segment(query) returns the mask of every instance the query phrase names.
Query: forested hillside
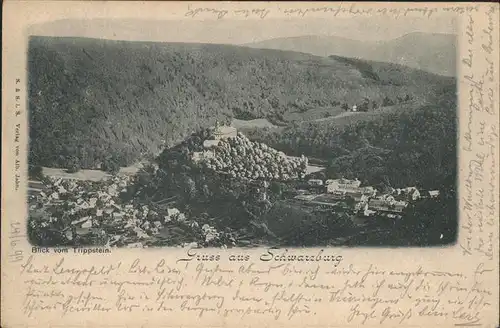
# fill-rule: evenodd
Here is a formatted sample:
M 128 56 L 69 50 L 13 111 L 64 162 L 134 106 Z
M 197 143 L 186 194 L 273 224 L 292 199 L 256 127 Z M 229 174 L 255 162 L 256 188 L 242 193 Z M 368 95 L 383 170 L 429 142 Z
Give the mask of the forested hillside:
M 442 90 L 442 95 L 436 95 L 435 102 L 412 110 L 405 109 L 383 112 L 376 116 L 371 115 L 369 119 L 359 120 L 344 124 L 337 124 L 336 120 L 295 124 L 281 131 L 270 129 L 255 129 L 246 133 L 251 139 L 264 141 L 271 146 L 291 154 L 298 155 L 302 154 L 325 160 L 327 164 L 326 176 L 343 176 L 349 178 L 358 178 L 367 184 L 399 187 L 416 185 L 425 188 L 441 188 L 449 190 L 454 188 L 456 173 L 457 109 L 454 85 Z
M 397 104 L 404 99 L 411 99 L 413 106 L 433 105 L 442 92 L 455 82 L 450 79 L 397 65 L 347 60 L 338 57 L 324 58 L 294 52 L 256 49 L 224 45 L 132 42 L 76 38 L 32 37 L 29 44 L 29 92 L 30 164 L 57 167 L 107 168 L 114 162 L 124 166 L 142 157 L 157 154 L 165 146 L 171 146 L 198 129 L 212 125 L 216 119 L 220 120 L 266 118 L 275 124 L 286 125 L 301 120 L 312 112 L 320 110 L 325 117 L 340 112 L 353 105 L 369 101 L 372 111 L 389 104 Z M 337 151 L 338 132 L 327 127 L 333 122 L 311 123 L 311 131 L 325 131 L 325 135 L 317 138 L 313 152 Z M 397 118 L 384 118 L 374 123 L 366 122 L 369 128 L 356 128 L 379 134 L 365 137 L 377 147 L 375 140 L 395 137 L 384 137 L 384 132 L 401 125 Z M 304 125 L 297 129 L 293 127 L 285 134 L 276 138 L 275 142 L 295 149 L 296 139 L 286 141 L 287 137 L 304 135 L 308 127 Z M 408 113 L 413 125 L 425 139 L 422 126 L 427 118 Z M 449 113 L 431 109 L 430 114 L 453 120 L 456 114 L 450 109 Z M 313 144 L 309 141 L 298 146 L 297 151 Z M 428 123 L 429 129 L 440 129 Z M 450 130 L 449 138 L 454 138 L 454 133 Z M 354 144 L 347 146 L 339 145 L 351 149 Z M 380 147 L 387 146 L 381 141 Z

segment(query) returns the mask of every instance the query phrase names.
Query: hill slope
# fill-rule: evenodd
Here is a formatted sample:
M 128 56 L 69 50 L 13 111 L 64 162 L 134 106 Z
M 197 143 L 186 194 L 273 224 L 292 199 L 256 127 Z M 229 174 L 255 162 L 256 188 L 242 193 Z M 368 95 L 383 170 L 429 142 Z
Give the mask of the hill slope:
M 269 129 L 255 129 L 246 133 L 253 140 L 264 141 L 270 146 L 290 154 L 310 156 L 328 161 L 326 172 L 327 177 L 340 177 L 357 178 L 370 185 L 412 186 L 416 185 L 420 188 L 449 190 L 454 188 L 457 170 L 456 150 L 457 136 L 457 107 L 454 87 L 450 86 L 431 104 L 415 108 L 402 107 L 381 112 L 376 115 L 372 113 L 352 113 L 353 115 L 321 121 L 313 121 L 290 126 L 280 131 Z
M 334 36 L 307 36 L 272 39 L 244 45 L 253 48 L 276 49 L 309 53 L 320 56 L 327 56 L 334 55 L 400 64 L 438 74 L 448 76 L 456 76 L 456 49 L 457 43 L 455 35 L 449 34 L 411 33 L 399 38 L 387 41 L 375 42 L 360 41 Z
M 385 97 L 394 98 L 410 95 L 414 101 L 423 104 L 431 102 L 441 89 L 452 84 L 455 80 L 396 65 L 347 60 L 340 58 L 323 58 L 301 53 L 222 45 L 115 41 L 79 38 L 32 37 L 29 44 L 29 86 L 30 164 L 54 167 L 80 166 L 84 168 L 95 168 L 109 161 L 125 166 L 144 156 L 156 154 L 165 146 L 171 146 L 200 128 L 213 124 L 217 120 L 268 118 L 272 122 L 280 120 L 287 124 L 311 110 L 323 108 L 337 112 L 341 104 L 354 104 L 366 98 L 379 102 Z

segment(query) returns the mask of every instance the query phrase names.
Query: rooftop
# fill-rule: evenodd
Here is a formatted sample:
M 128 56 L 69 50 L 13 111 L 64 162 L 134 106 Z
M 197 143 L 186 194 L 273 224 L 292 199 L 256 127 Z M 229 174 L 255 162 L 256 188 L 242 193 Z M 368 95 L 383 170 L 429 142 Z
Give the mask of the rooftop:
M 381 211 L 394 212 L 401 212 L 405 209 L 407 204 L 403 203 L 401 203 L 393 205 L 388 204 L 386 201 L 378 199 L 371 199 L 368 204 L 369 208 Z
M 208 148 L 213 147 L 218 145 L 220 141 L 218 140 L 205 140 L 203 143 L 204 148 Z
M 236 128 L 229 126 L 219 126 L 214 128 L 214 134 L 223 134 L 221 135 L 233 133 L 236 131 Z

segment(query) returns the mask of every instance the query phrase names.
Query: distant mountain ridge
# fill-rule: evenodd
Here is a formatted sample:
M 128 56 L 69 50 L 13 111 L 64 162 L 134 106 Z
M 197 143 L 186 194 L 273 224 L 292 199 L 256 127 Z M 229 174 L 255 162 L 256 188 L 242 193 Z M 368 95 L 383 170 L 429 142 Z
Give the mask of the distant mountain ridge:
M 271 39 L 253 43 L 242 44 L 247 47 L 256 48 L 286 50 L 312 54 L 325 57 L 333 55 L 399 64 L 414 68 L 421 69 L 436 74 L 447 76 L 456 76 L 456 54 L 457 40 L 456 35 L 451 34 L 413 32 L 392 40 L 375 42 L 361 41 L 335 36 L 305 36 Z

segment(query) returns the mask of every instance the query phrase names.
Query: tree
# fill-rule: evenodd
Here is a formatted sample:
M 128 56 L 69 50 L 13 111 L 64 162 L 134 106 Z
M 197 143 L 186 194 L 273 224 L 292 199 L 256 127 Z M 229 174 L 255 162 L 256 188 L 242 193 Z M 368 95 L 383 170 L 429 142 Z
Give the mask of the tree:
M 278 196 L 281 196 L 282 192 L 282 187 L 280 183 L 274 181 L 272 182 L 271 183 L 269 189 L 270 189 L 272 193 Z
M 194 180 L 190 177 L 188 175 L 184 175 L 183 177 L 184 181 L 183 180 L 184 186 L 184 190 L 187 198 L 190 200 L 195 198 L 197 194 L 196 184 Z
M 42 166 L 36 165 L 29 165 L 28 172 L 29 176 L 36 179 L 41 179 L 43 176 L 43 170 Z
M 74 173 L 80 171 L 81 168 L 79 159 L 74 156 L 72 156 L 68 159 L 67 164 L 67 173 Z
M 387 106 L 391 106 L 395 104 L 393 100 L 392 100 L 388 97 L 387 96 L 383 98 L 382 105 L 383 107 Z
M 366 98 L 365 98 L 362 104 L 358 107 L 358 111 L 363 112 L 367 112 L 368 110 L 369 104 L 369 100 Z
M 120 166 L 118 162 L 115 158 L 108 158 L 103 161 L 102 168 L 105 171 L 109 173 L 114 174 L 118 173 L 120 169 Z

